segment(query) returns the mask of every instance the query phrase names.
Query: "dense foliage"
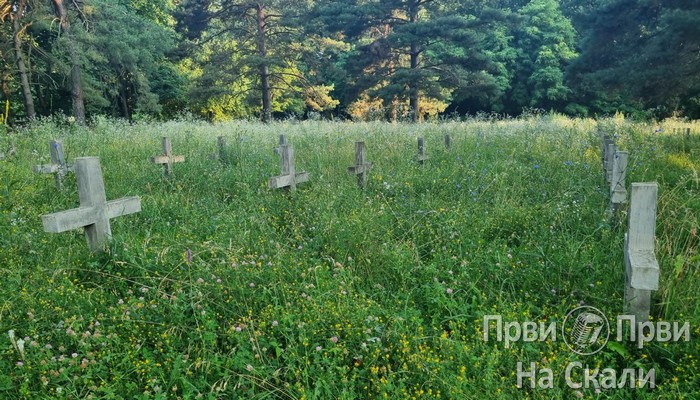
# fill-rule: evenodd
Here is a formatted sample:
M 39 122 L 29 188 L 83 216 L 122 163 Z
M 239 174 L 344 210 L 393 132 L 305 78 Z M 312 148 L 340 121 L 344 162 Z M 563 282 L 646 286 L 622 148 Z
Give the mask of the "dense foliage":
M 660 118 L 670 116 L 700 118 L 700 6 L 697 1 L 605 0 L 504 0 L 489 2 L 474 0 L 333 0 L 315 1 L 269 0 L 250 2 L 231 0 L 82 0 L 0 0 L 0 101 L 10 100 L 10 121 L 60 113 L 72 115 L 78 120 L 102 114 L 132 119 L 152 117 L 164 119 L 186 112 L 212 119 L 295 117 L 337 117 L 360 119 L 419 120 L 447 113 L 470 114 L 489 111 L 517 116 L 526 109 L 554 110 L 572 115 L 608 115 L 620 111 L 639 118 Z

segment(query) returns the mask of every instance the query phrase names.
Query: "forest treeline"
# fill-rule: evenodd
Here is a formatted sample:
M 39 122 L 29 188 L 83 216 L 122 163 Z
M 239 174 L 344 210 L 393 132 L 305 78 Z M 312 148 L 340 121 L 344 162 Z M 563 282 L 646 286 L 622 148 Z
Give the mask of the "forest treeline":
M 282 117 L 420 120 L 446 114 L 495 113 L 513 115 L 536 109 L 581 116 L 605 115 L 620 112 L 639 118 L 661 118 L 669 116 L 700 118 L 700 3 L 696 0 L 323 0 L 0 0 L 0 82 L 3 120 L 12 122 L 61 113 L 81 122 L 95 115 L 166 119 L 189 113 L 213 120 L 256 117 L 264 121 Z

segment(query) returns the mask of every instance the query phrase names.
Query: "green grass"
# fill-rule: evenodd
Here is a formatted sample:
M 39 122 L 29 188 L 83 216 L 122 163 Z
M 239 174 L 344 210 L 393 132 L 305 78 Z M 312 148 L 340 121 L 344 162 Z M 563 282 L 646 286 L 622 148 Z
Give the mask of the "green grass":
M 570 399 L 578 394 L 564 382 L 564 368 L 574 360 L 594 368 L 655 368 L 657 389 L 580 390 L 585 398 L 695 398 L 700 397 L 698 279 L 700 241 L 698 237 L 700 145 L 699 137 L 652 133 L 655 127 L 616 119 L 593 121 L 551 116 L 526 120 L 410 125 L 370 123 L 279 122 L 266 126 L 242 121 L 216 125 L 190 121 L 132 125 L 101 119 L 88 129 L 46 121 L 2 138 L 2 148 L 12 141 L 18 153 L 0 163 L 0 398 L 320 398 L 504 398 Z M 503 343 L 483 340 L 483 316 L 500 313 L 505 321 L 561 322 L 568 311 L 582 303 L 602 309 L 610 319 L 622 313 L 624 209 L 620 220 L 607 216 L 608 199 L 601 173 L 598 128 L 617 134 L 621 148 L 630 151 L 628 182 L 656 181 L 660 184 L 656 252 L 662 269 L 661 289 L 654 294 L 654 319 L 691 322 L 690 342 L 610 345 L 592 357 L 575 356 L 561 341 Z M 52 234 L 42 232 L 40 215 L 77 207 L 76 179 L 69 174 L 64 192 L 56 191 L 51 177 L 32 174 L 31 166 L 48 160 L 47 139 L 62 138 L 68 157 L 100 156 L 108 199 L 140 195 L 143 212 L 112 220 L 113 240 L 104 254 L 90 254 L 81 231 Z M 297 170 L 309 172 L 311 179 L 291 195 L 267 189 L 267 178 L 279 173 L 279 160 L 272 150 L 281 132 L 295 148 Z M 553 390 L 516 389 L 516 363 L 554 370 Z M 345 171 L 353 162 L 355 140 L 365 140 L 373 169 L 364 192 Z M 172 138 L 174 153 L 187 157 L 169 180 L 148 158 L 160 153 L 160 136 Z M 225 164 L 210 159 L 219 135 L 227 136 L 231 151 Z M 413 161 L 417 136 L 425 136 L 430 159 L 422 168 Z M 27 339 L 21 355 L 6 332 Z M 452 150 L 446 151 L 442 143 L 446 132 L 452 136 Z M 668 121 L 667 132 L 681 123 Z

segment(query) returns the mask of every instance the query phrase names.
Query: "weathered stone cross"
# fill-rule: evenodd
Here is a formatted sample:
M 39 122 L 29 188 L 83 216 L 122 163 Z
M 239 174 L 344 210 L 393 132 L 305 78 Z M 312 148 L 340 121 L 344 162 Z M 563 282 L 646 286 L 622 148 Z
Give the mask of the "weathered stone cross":
M 627 201 L 627 192 L 625 187 L 626 173 L 628 162 L 628 152 L 622 151 L 617 151 L 613 157 L 612 176 L 610 191 L 611 207 L 612 211 L 617 211 L 618 208 Z
M 58 189 L 62 189 L 64 179 L 68 171 L 72 171 L 72 167 L 66 164 L 62 142 L 55 140 L 50 140 L 49 144 L 51 164 L 37 165 L 32 168 L 34 172 L 42 174 L 54 174 L 55 184 Z
M 601 153 L 602 165 L 604 176 L 608 182 L 610 181 L 608 177 L 609 170 L 613 167 L 609 162 L 610 158 L 609 157 L 609 146 L 614 145 L 613 141 L 609 135 L 601 132 L 601 142 L 602 148 Z
M 423 165 L 425 161 L 429 158 L 426 154 L 425 149 L 424 137 L 419 137 L 417 141 L 418 149 L 417 157 L 416 158 L 418 162 L 422 165 Z
M 656 183 L 631 183 L 628 232 L 625 236 L 625 245 L 624 250 L 626 271 L 625 276 L 625 282 L 624 305 L 625 311 L 635 316 L 637 322 L 644 322 L 648 320 L 651 303 L 651 290 L 658 290 L 660 270 L 655 254 L 656 205 L 658 188 Z
M 348 167 L 348 173 L 357 176 L 358 185 L 362 188 L 366 187 L 368 173 L 372 168 L 372 164 L 367 162 L 366 157 L 366 153 L 365 142 L 361 141 L 355 142 L 355 165 Z
M 284 134 L 280 134 L 279 137 L 279 146 L 282 146 L 287 144 L 287 142 L 286 138 Z M 280 147 L 277 147 L 273 149 L 274 153 L 279 155 L 280 153 Z
M 221 162 L 224 163 L 228 161 L 227 141 L 224 136 L 219 136 L 217 139 L 217 145 L 218 153 L 213 153 L 209 156 L 213 159 L 217 159 Z
M 162 139 L 163 155 L 151 157 L 151 162 L 157 164 L 161 164 L 164 166 L 165 174 L 170 176 L 172 173 L 172 164 L 186 161 L 184 156 L 176 156 L 172 155 L 172 143 L 168 137 L 163 137 Z
M 74 167 L 79 193 L 80 207 L 75 209 L 55 213 L 42 216 L 44 231 L 51 233 L 59 233 L 84 227 L 89 248 L 95 252 L 102 250 L 106 242 L 111 236 L 110 219 L 134 213 L 141 211 L 140 199 L 135 196 L 107 202 L 99 157 L 82 157 L 75 159 Z
M 296 173 L 295 166 L 293 145 L 285 145 L 279 145 L 279 150 L 281 162 L 281 175 L 269 179 L 269 188 L 273 189 L 278 188 L 285 188 L 289 190 L 295 190 L 298 183 L 302 183 L 308 181 L 309 177 L 308 173 L 304 172 Z

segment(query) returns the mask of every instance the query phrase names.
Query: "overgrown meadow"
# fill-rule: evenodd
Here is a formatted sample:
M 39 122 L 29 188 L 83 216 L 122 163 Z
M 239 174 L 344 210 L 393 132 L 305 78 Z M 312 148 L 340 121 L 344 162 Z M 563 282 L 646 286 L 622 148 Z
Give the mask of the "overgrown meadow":
M 417 125 L 374 123 L 280 122 L 265 126 L 247 121 L 215 125 L 190 121 L 133 124 L 101 119 L 88 129 L 48 120 L 0 138 L 3 150 L 12 142 L 17 152 L 0 162 L 0 398 L 203 399 L 530 398 L 694 399 L 700 397 L 699 292 L 700 137 L 671 134 L 675 121 L 663 123 L 664 133 L 654 133 L 656 126 L 632 123 L 621 118 L 597 121 L 547 116 L 522 120 L 428 123 Z M 650 343 L 640 350 L 635 343 L 611 341 L 601 352 L 587 357 L 572 353 L 561 339 L 505 344 L 483 336 L 484 315 L 500 314 L 504 321 L 561 322 L 570 310 L 583 303 L 603 310 L 612 322 L 621 313 L 624 279 L 623 238 L 627 223 L 624 209 L 617 218 L 608 214 L 608 192 L 601 172 L 599 129 L 615 134 L 621 149 L 631 152 L 626 182 L 658 181 L 657 253 L 662 271 L 661 289 L 653 295 L 653 319 L 690 322 L 690 342 Z M 78 156 L 100 156 L 108 200 L 135 195 L 141 196 L 142 212 L 112 220 L 113 240 L 104 254 L 90 254 L 81 230 L 57 234 L 43 233 L 40 215 L 77 207 L 75 176 L 69 174 L 64 191 L 57 191 L 50 176 L 34 174 L 30 166 L 48 162 L 47 140 L 62 138 L 69 161 Z M 656 370 L 656 389 L 572 389 L 565 384 L 564 368 L 574 360 L 592 368 Z M 280 174 L 279 158 L 273 151 L 280 133 L 295 147 L 297 171 L 308 171 L 311 179 L 292 194 L 267 189 L 267 178 Z M 554 370 L 554 389 L 545 390 L 516 387 L 517 362 Z M 366 140 L 368 159 L 374 164 L 366 190 L 360 190 L 346 168 L 354 163 L 354 141 Z M 187 157 L 170 179 L 148 158 L 161 153 L 160 136 L 172 138 L 174 154 Z M 414 161 L 418 136 L 425 136 L 429 160 L 422 167 Z M 230 147 L 223 160 L 213 160 L 217 136 L 227 137 Z M 443 134 L 451 134 L 452 149 L 444 149 Z

